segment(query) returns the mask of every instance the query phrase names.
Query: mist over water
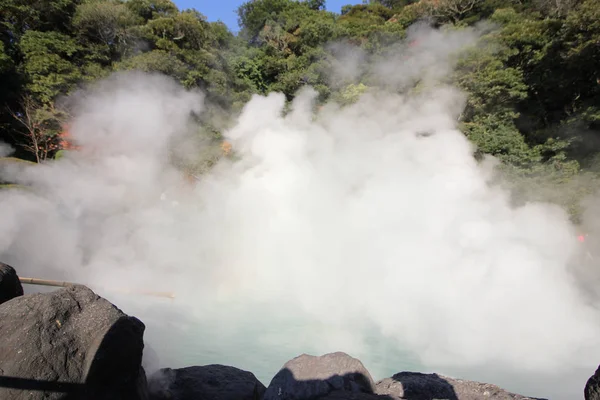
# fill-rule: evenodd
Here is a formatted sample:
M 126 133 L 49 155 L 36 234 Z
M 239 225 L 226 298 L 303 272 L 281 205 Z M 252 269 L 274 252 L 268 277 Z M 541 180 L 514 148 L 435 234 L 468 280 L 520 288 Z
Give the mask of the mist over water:
M 179 367 L 193 364 L 224 363 L 251 370 L 266 383 L 285 361 L 301 353 L 347 352 L 361 359 L 377 379 L 408 369 L 445 373 L 467 379 L 485 380 L 523 394 L 563 399 L 580 397 L 585 383 L 600 361 L 600 321 L 596 302 L 586 297 L 568 268 L 579 252 L 575 229 L 564 210 L 551 204 L 534 203 L 511 208 L 509 193 L 489 183 L 493 170 L 492 162 L 477 163 L 473 156 L 474 148 L 456 126 L 466 97 L 458 89 L 440 84 L 417 93 L 403 95 L 376 91 L 364 94 L 356 104 L 342 108 L 331 102 L 314 114 L 315 92 L 308 88 L 300 92 L 286 115 L 284 95 L 254 96 L 225 136 L 232 144 L 236 157 L 223 159 L 193 186 L 186 184 L 183 175 L 169 163 L 168 152 L 175 143 L 185 143 L 186 156 L 202 149 L 203 143 L 193 141 L 194 124 L 190 116 L 203 112 L 203 94 L 184 90 L 169 79 L 152 74 L 117 74 L 74 97 L 75 115 L 70 132 L 82 149 L 45 165 L 5 168 L 2 175 L 32 187 L 29 191 L 0 190 L 0 258 L 16 267 L 21 275 L 82 282 L 146 323 L 146 343 L 156 354 L 155 367 Z M 452 71 L 452 50 L 477 43 L 477 31 L 443 33 L 418 30 L 423 45 L 406 66 L 394 58 L 376 66 L 401 87 L 419 78 L 427 83 Z M 122 294 L 119 289 L 175 292 L 173 300 Z

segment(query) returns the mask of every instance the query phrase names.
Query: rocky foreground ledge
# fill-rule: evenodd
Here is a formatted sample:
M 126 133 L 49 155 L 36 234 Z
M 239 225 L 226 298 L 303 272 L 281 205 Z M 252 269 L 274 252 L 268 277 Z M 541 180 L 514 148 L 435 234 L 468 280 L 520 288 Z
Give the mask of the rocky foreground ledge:
M 369 372 L 359 360 L 341 352 L 328 354 L 319 357 L 304 354 L 287 362 L 266 387 L 251 373 L 231 366 L 216 365 L 196 366 L 178 369 L 163 368 L 147 378 L 142 366 L 144 324 L 136 318 L 125 314 L 119 309 L 84 286 L 73 286 L 48 293 L 24 295 L 17 273 L 10 266 L 0 263 L 0 399 L 61 400 L 307 400 L 317 399 L 338 400 L 435 400 L 525 400 L 534 398 L 510 393 L 494 385 L 450 378 L 441 375 L 403 372 L 377 382 L 373 380 Z M 584 390 L 585 400 L 600 400 L 600 367 L 589 380 Z

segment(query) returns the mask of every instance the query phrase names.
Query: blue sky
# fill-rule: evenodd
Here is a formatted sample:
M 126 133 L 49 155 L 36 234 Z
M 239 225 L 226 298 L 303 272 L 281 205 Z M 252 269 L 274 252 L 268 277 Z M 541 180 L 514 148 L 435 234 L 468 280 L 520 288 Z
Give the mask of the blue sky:
M 244 0 L 173 0 L 180 9 L 194 8 L 208 17 L 209 21 L 214 21 L 221 20 L 233 31 L 238 32 L 237 17 L 235 11 L 241 4 L 245 2 Z M 339 13 L 342 6 L 348 4 L 358 4 L 363 2 L 360 0 L 327 0 L 326 4 L 327 10 Z

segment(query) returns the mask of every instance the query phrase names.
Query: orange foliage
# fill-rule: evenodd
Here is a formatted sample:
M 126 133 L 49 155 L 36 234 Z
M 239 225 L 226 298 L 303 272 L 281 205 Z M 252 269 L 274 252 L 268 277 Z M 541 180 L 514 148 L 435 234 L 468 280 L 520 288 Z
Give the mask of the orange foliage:
M 229 155 L 231 151 L 232 147 L 231 143 L 225 141 L 221 144 L 221 148 L 222 150 L 224 155 Z
M 58 134 L 59 138 L 59 140 L 58 145 L 60 149 L 67 150 L 79 150 L 80 148 L 81 147 L 75 145 L 72 141 L 70 132 L 69 131 L 69 127 L 68 125 L 63 127 L 63 131 L 62 132 Z

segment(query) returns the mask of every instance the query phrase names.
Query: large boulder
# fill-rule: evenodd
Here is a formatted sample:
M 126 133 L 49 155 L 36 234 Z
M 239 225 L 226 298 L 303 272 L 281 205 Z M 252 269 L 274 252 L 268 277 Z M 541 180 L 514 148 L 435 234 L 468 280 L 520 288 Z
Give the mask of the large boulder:
M 435 374 L 427 374 L 411 372 L 401 372 L 390 378 L 383 379 L 377 383 L 376 388 L 377 394 L 388 396 L 395 400 L 403 399 L 418 400 L 430 400 L 434 399 L 445 400 L 479 400 L 483 399 L 498 400 L 541 400 L 510 393 L 494 385 L 464 380 L 455 379 Z
M 128 316 L 109 302 L 83 286 L 74 286 L 52 292 L 22 296 L 0 305 L 0 395 L 0 399 L 53 400 L 57 399 L 82 400 L 142 400 L 147 398 L 145 375 L 141 367 L 143 343 L 144 324 L 136 318 Z
M 24 292 L 18 276 L 15 270 L 10 266 L 6 264 L 0 262 L 0 304 L 4 303 L 16 297 L 22 296 Z
M 584 390 L 584 394 L 585 400 L 600 400 L 600 365 L 593 375 L 589 378 L 587 382 Z
M 165 368 L 158 371 L 149 378 L 149 391 L 151 400 L 200 400 L 204 399 L 217 400 L 261 400 L 267 388 L 252 373 L 234 367 L 219 365 L 208 365 L 206 366 L 196 366 L 178 369 Z
M 304 354 L 287 362 L 272 380 L 266 392 L 264 400 L 304 400 L 315 399 L 329 395 L 335 392 L 360 393 L 373 394 L 375 386 L 370 374 L 360 361 L 342 352 L 335 352 L 318 357 Z

